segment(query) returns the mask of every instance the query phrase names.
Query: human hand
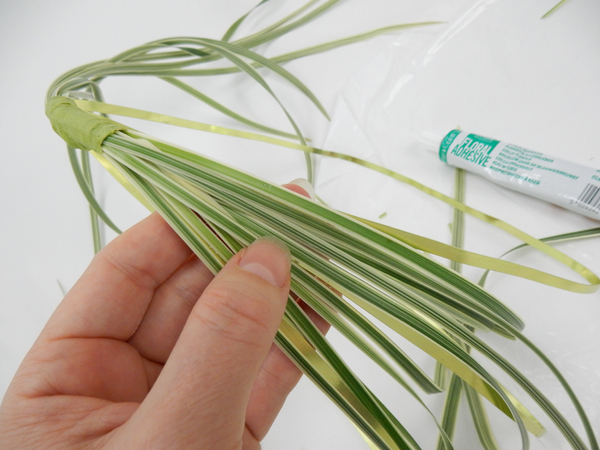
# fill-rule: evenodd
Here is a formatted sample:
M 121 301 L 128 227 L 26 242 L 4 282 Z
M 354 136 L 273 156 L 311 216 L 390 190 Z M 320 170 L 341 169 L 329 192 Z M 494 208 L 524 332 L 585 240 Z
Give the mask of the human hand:
M 97 255 L 80 279 L 60 304 L 21 365 L 0 407 L 0 449 L 145 448 L 258 449 L 287 395 L 300 378 L 300 372 L 272 342 L 284 310 L 290 283 L 290 257 L 286 247 L 272 239 L 260 239 L 234 256 L 217 276 L 213 276 L 158 214 L 153 214 L 117 238 Z M 322 330 L 327 326 L 314 312 L 308 312 Z M 306 196 L 305 191 L 294 184 L 285 186 Z

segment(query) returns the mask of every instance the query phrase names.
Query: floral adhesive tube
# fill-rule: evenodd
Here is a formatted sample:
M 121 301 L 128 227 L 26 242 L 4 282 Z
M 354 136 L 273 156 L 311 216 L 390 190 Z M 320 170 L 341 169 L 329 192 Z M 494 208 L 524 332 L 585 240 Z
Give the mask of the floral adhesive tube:
M 600 220 L 600 170 L 547 155 L 505 142 L 477 135 L 466 131 L 452 130 L 440 141 L 427 133 L 422 135 L 421 142 L 428 144 L 435 144 L 441 160 L 448 164 L 480 175 L 499 185 L 560 206 L 593 219 Z

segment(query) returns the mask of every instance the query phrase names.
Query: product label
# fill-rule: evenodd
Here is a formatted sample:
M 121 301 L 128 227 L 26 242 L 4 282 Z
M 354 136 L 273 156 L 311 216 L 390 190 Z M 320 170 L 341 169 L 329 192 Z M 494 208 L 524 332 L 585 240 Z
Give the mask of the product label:
M 442 141 L 440 145 L 439 157 L 443 162 L 447 163 L 447 152 L 450 146 L 454 141 L 457 136 L 461 133 L 459 130 L 453 130 L 448 133 Z
M 450 152 L 452 159 L 459 158 L 463 160 L 485 168 L 490 161 L 491 157 L 491 153 L 500 141 L 488 139 L 474 134 L 470 134 L 458 145 L 454 146 Z
M 479 174 L 503 186 L 550 202 L 590 217 L 600 220 L 600 171 L 589 167 L 583 166 L 508 143 L 457 130 L 453 130 L 445 137 L 440 146 L 440 159 L 450 165 Z

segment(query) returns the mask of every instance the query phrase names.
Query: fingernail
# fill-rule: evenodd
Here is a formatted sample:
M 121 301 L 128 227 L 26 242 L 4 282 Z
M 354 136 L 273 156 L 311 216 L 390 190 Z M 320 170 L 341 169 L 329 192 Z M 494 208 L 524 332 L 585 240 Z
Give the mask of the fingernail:
M 316 194 L 314 188 L 311 183 L 307 180 L 303 178 L 299 178 L 290 182 L 289 184 L 294 184 L 302 188 L 306 191 L 310 198 L 314 200 L 316 198 Z
M 277 287 L 281 287 L 287 282 L 290 272 L 291 258 L 289 249 L 280 239 L 270 236 L 259 238 L 246 249 L 238 265 L 243 270 L 254 274 L 273 285 Z

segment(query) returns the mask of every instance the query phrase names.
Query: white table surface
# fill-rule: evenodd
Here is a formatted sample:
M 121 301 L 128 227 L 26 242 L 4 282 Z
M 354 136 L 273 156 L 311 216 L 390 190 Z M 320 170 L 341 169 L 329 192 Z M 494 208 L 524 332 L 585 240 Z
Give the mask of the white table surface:
M 87 205 L 73 177 L 63 143 L 52 130 L 43 112 L 46 89 L 57 76 L 79 65 L 112 56 L 131 47 L 163 37 L 188 36 L 219 38 L 233 21 L 256 4 L 258 0 L 128 1 L 79 2 L 74 0 L 32 1 L 3 0 L 0 4 L 0 132 L 2 136 L 0 174 L 0 394 L 5 391 L 16 369 L 62 296 L 61 288 L 70 289 L 93 255 Z M 530 80 L 500 68 L 497 77 L 474 85 L 482 95 L 497 103 L 494 115 L 461 113 L 454 117 L 439 87 L 442 79 L 449 89 L 465 81 L 465 73 L 443 73 L 444 65 L 424 64 L 427 50 L 446 28 L 442 25 L 425 30 L 383 36 L 328 53 L 292 62 L 285 66 L 315 92 L 332 116 L 332 126 L 307 102 L 274 77 L 267 77 L 315 145 L 361 155 L 415 177 L 451 195 L 452 169 L 439 165 L 429 174 L 422 167 L 436 164 L 432 155 L 414 156 L 408 136 L 376 114 L 397 114 L 406 126 L 416 116 L 415 124 L 424 126 L 423 117 L 444 117 L 452 124 L 480 126 L 477 130 L 584 164 L 600 167 L 600 91 L 597 82 L 600 70 L 599 3 L 593 0 L 572 0 L 546 22 L 557 30 L 556 40 L 548 39 L 548 52 L 581 49 L 568 75 L 544 85 L 544 77 Z M 600 423 L 600 294 L 572 294 L 505 276 L 492 275 L 488 288 L 525 318 L 528 335 L 549 354 L 573 384 L 595 424 Z M 386 223 L 448 242 L 449 208 L 403 186 L 343 164 L 323 162 L 316 190 L 334 207 L 372 219 L 387 211 Z M 316 22 L 261 49 L 269 56 L 388 25 L 423 20 L 454 20 L 458 12 L 475 1 L 346 0 Z M 263 449 L 364 449 L 368 448 L 345 417 L 307 380 L 300 381 L 263 444 Z M 297 152 L 260 146 L 168 127 L 144 125 L 143 130 L 231 163 L 281 184 L 304 174 L 303 157 Z M 476 177 L 467 177 L 467 202 L 514 224 L 537 237 L 595 227 L 600 223 L 492 186 Z M 167 88 L 155 91 L 151 81 L 122 78 L 106 82 L 106 102 L 148 109 L 211 123 L 233 125 Z M 420 413 L 414 414 L 398 389 L 332 332 L 331 339 L 361 376 L 412 425 L 426 448 L 431 448 L 433 426 Z M 284 128 L 285 119 L 248 80 L 236 75 L 204 82 L 225 103 Z M 515 31 L 524 44 L 509 48 L 490 43 L 487 64 L 521 60 L 531 68 L 545 69 L 551 58 L 527 54 L 527 39 L 534 39 L 522 30 L 521 16 L 510 17 L 510 0 L 479 2 L 480 9 L 504 14 L 507 35 Z M 104 173 L 94 168 L 101 200 L 118 225 L 126 229 L 147 213 Z M 500 232 L 467 219 L 467 249 L 495 256 L 519 243 Z M 561 406 L 566 400 L 554 381 L 532 357 L 520 357 L 523 348 L 490 337 L 489 341 L 521 363 L 524 370 Z M 540 85 L 540 97 L 528 97 L 526 105 L 511 117 L 494 86 L 507 82 L 520 89 Z M 248 20 L 239 33 L 253 32 L 301 2 L 272 0 Z M 599 239 L 561 245 L 561 249 L 600 274 Z M 372 72 L 391 58 L 405 58 L 404 74 L 415 80 L 395 84 L 395 98 L 384 89 L 394 89 L 384 73 Z M 577 276 L 530 251 L 512 260 L 573 279 Z M 532 449 L 567 449 L 551 428 L 546 438 L 533 442 Z M 466 420 L 460 425 L 458 449 L 480 448 L 468 436 L 472 427 Z M 552 7 L 554 0 L 532 2 L 535 15 Z M 461 30 L 458 36 L 478 42 L 473 51 L 487 48 L 485 42 Z M 513 433 L 516 428 L 499 419 L 500 434 Z M 475 281 L 482 271 L 466 267 L 464 274 Z M 434 398 L 427 401 L 438 412 L 442 400 Z M 441 61 L 450 44 L 436 53 L 436 61 Z M 572 410 L 564 411 L 576 423 Z

